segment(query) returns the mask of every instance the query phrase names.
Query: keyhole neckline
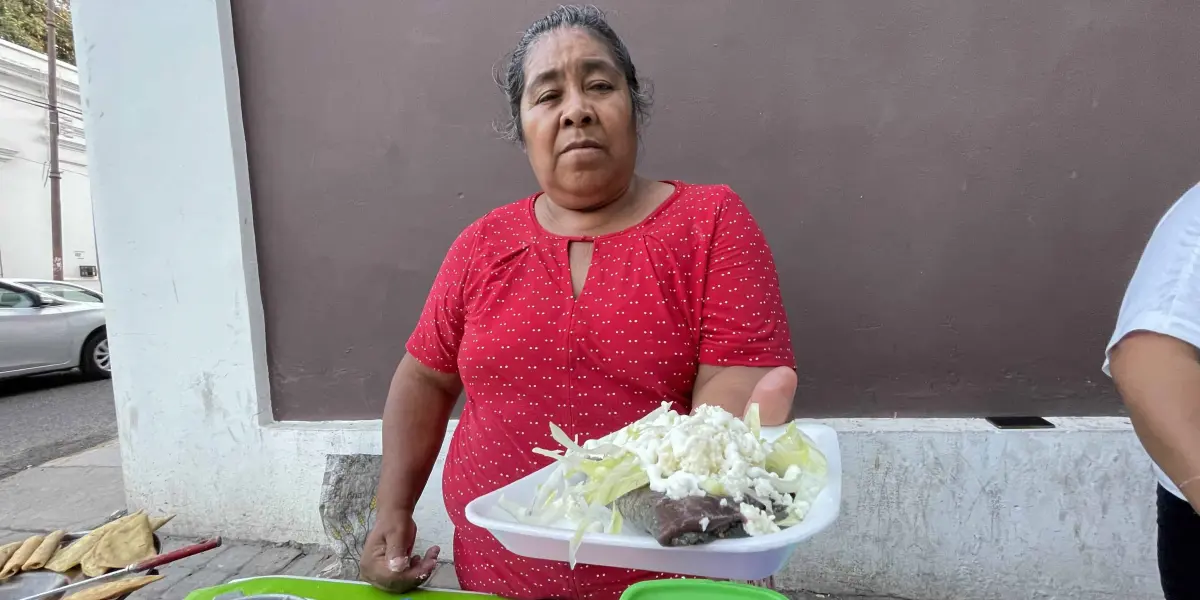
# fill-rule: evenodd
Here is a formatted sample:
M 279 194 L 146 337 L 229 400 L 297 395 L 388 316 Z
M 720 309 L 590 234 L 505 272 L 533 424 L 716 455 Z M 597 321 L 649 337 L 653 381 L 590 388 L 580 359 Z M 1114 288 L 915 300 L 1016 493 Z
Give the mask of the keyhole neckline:
M 618 237 L 639 231 L 654 220 L 668 208 L 683 192 L 686 184 L 676 180 L 660 180 L 660 182 L 672 185 L 674 189 L 666 199 L 648 215 L 636 224 L 621 230 L 600 235 L 586 236 L 576 236 L 557 234 L 545 229 L 537 219 L 535 208 L 537 200 L 544 195 L 544 191 L 539 191 L 527 201 L 526 212 L 534 230 L 540 235 L 548 238 L 570 242 L 583 242 L 594 243 L 600 240 Z

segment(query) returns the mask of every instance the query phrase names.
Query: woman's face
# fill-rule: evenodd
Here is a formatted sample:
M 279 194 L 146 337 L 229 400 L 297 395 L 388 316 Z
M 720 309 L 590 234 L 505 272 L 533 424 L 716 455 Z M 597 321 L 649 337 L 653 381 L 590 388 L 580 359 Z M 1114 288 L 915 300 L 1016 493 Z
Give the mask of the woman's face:
M 545 35 L 532 46 L 525 63 L 526 85 L 521 105 L 521 120 L 526 149 L 533 171 L 542 188 L 556 204 L 568 209 L 583 210 L 599 208 L 620 196 L 627 188 L 632 178 L 636 161 L 637 137 L 628 87 L 608 48 L 594 36 L 582 29 L 568 28 L 556 30 Z

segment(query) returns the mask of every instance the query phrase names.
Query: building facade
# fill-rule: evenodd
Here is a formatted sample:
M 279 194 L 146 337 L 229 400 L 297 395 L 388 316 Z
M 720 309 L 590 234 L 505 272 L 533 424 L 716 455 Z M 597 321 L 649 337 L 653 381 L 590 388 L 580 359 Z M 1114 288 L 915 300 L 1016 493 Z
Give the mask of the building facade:
M 659 92 L 642 167 L 649 176 L 732 183 L 759 218 L 778 259 L 800 361 L 802 415 L 822 418 L 839 432 L 844 468 L 843 514 L 835 526 L 802 548 L 779 582 L 786 589 L 913 598 L 1152 597 L 1155 593 L 1153 474 L 1099 367 L 1121 290 L 1158 215 L 1200 176 L 1200 124 L 1191 99 L 1200 96 L 1189 58 L 1200 53 L 1200 5 L 1146 7 L 1074 0 L 1055 3 L 904 0 L 887 6 L 783 0 L 750 4 L 716 0 L 678 5 L 616 0 L 613 20 Z M 99 238 L 105 256 L 110 342 L 120 357 L 114 380 L 127 496 L 134 507 L 178 513 L 173 532 L 275 540 L 323 541 L 318 505 L 327 455 L 381 452 L 379 413 L 388 379 L 438 264 L 455 233 L 486 210 L 534 191 L 522 153 L 495 140 L 488 126 L 503 110 L 487 71 L 525 25 L 557 3 L 389 2 L 134 1 L 79 4 L 75 12 Z M 453 550 L 436 473 L 419 505 L 420 542 Z M 1053 430 L 997 430 L 979 416 L 1016 413 L 1051 416 Z
M 51 278 L 53 274 L 51 234 L 49 167 L 49 125 L 47 105 L 47 58 L 43 54 L 0 40 L 0 277 Z M 82 110 L 76 67 L 60 61 L 58 65 L 60 118 L 60 148 L 62 236 L 64 279 L 99 290 L 98 263 L 94 233 Z

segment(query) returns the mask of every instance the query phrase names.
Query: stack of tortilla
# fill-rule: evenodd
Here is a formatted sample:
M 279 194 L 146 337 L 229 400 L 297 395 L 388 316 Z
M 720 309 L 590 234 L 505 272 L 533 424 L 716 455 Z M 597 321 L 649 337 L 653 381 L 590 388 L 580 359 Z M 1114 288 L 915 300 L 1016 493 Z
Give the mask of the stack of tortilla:
M 97 528 L 66 547 L 59 548 L 66 532 L 56 531 L 44 536 L 36 535 L 22 541 L 0 546 L 0 583 L 19 573 L 44 569 L 67 575 L 72 580 L 95 577 L 151 558 L 156 555 L 153 538 L 154 532 L 171 520 L 172 516 L 150 518 L 142 510 Z M 157 581 L 162 576 L 144 576 L 123 578 L 82 590 L 67 597 L 62 600 L 105 600 L 119 597 Z

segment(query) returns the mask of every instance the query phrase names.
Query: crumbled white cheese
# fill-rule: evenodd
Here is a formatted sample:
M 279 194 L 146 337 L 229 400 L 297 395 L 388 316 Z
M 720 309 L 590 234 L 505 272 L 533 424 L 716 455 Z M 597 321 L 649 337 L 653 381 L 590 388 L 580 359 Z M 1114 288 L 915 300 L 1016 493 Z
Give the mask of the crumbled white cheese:
M 681 415 L 667 410 L 651 420 L 637 423 L 618 432 L 610 442 L 636 455 L 649 476 L 651 489 L 674 499 L 707 494 L 728 495 L 740 501 L 745 493 L 752 493 L 765 499 L 776 499 L 778 495 L 767 479 L 768 473 L 761 467 L 770 448 L 751 432 L 746 423 L 718 407 L 701 406 L 690 415 Z
M 803 520 L 806 516 L 811 506 L 809 502 L 800 500 L 802 501 L 795 501 L 789 505 L 789 514 L 797 521 Z
M 751 536 L 771 534 L 802 521 L 809 510 L 811 501 L 825 485 L 825 461 L 811 443 L 792 425 L 781 438 L 768 442 L 760 437 L 757 415 L 743 421 L 718 407 L 700 406 L 689 416 L 675 413 L 669 402 L 637 422 L 601 438 L 580 443 L 551 423 L 551 434 L 565 451 L 534 450 L 562 464 L 540 488 L 532 508 L 510 511 L 518 521 L 555 521 L 563 517 L 575 525 L 576 535 L 571 546 L 571 560 L 584 534 L 602 530 L 614 533 L 620 530 L 620 516 L 607 507 L 616 497 L 648 483 L 650 489 L 676 500 L 692 496 L 718 496 L 722 508 L 736 505 L 745 522 L 744 529 Z M 706 531 L 711 522 L 707 517 L 701 520 L 701 531 Z M 567 477 L 575 477 L 584 472 L 587 478 L 570 483 Z
M 745 520 L 745 532 L 751 536 L 756 536 L 779 532 L 781 528 L 774 522 L 775 516 L 759 508 L 749 504 L 742 503 L 739 508 L 741 513 Z

